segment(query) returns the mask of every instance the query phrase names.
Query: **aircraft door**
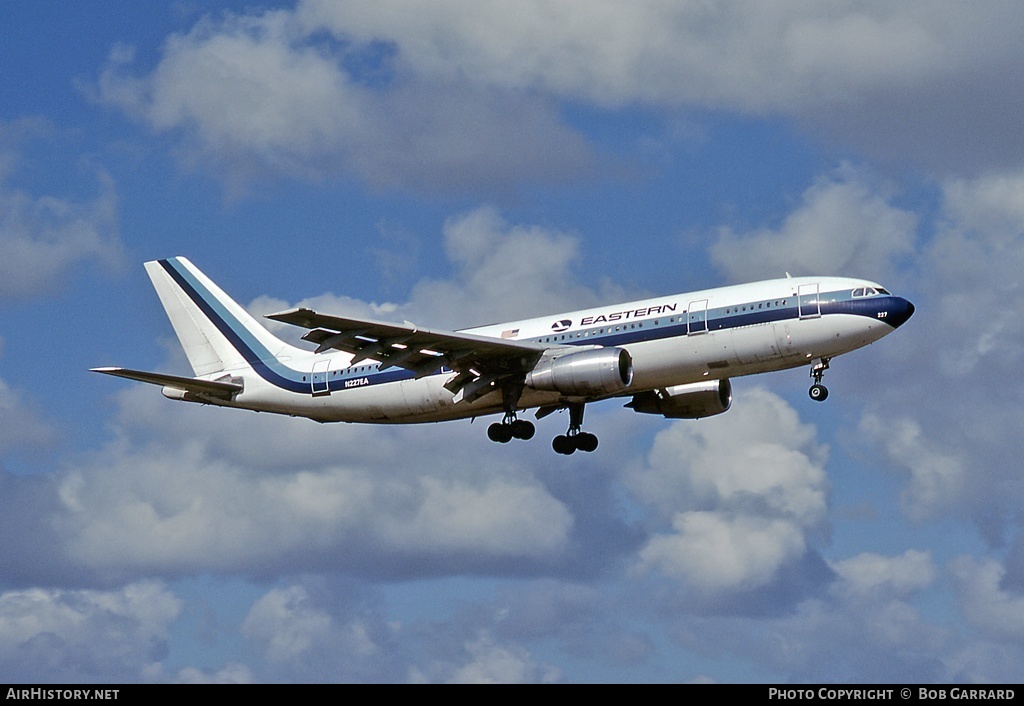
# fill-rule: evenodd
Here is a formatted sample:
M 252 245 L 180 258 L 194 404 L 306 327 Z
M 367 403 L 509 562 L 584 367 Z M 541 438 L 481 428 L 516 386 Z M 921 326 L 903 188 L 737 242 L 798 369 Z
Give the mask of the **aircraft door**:
M 816 318 L 820 316 L 819 287 L 818 283 L 800 285 L 798 291 L 798 310 L 800 319 Z
M 707 317 L 708 299 L 691 302 L 688 307 L 688 314 L 687 318 L 688 328 L 687 332 L 689 336 L 708 332 L 707 321 Z
M 322 359 L 314 362 L 310 376 L 311 386 L 311 394 L 314 396 L 330 395 L 329 380 L 329 373 L 330 359 Z

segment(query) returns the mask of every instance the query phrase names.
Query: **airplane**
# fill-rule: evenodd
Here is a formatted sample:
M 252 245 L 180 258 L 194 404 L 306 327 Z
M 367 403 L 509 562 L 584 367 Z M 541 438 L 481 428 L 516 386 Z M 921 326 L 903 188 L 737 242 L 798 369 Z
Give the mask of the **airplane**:
M 582 429 L 585 404 L 613 398 L 628 398 L 627 409 L 674 419 L 697 419 L 727 412 L 732 402 L 731 378 L 810 365 L 810 398 L 824 402 L 829 392 L 821 381 L 833 358 L 872 343 L 903 325 L 915 312 L 914 304 L 871 281 L 836 277 L 790 277 L 652 298 L 633 302 L 454 331 L 329 315 L 306 308 L 294 308 L 265 317 L 308 330 L 301 338 L 316 346 L 306 351 L 275 336 L 183 256 L 146 262 L 146 269 L 196 376 L 186 377 L 115 367 L 93 368 L 98 372 L 161 386 L 169 399 L 310 418 L 318 422 L 425 423 L 503 414 L 486 432 L 492 442 L 532 439 L 536 426 L 518 413 L 535 408 L 538 421 L 557 410 L 569 410 L 569 430 L 553 438 L 552 449 L 563 455 L 596 450 L 599 438 Z

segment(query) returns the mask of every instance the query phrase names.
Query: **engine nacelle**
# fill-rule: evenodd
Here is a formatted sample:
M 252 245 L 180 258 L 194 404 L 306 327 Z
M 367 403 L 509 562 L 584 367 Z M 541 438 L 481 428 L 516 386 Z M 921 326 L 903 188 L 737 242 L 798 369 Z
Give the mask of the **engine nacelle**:
M 626 406 L 639 413 L 660 414 L 667 418 L 680 419 L 696 419 L 721 414 L 730 408 L 732 400 L 731 384 L 729 379 L 717 380 L 672 386 L 667 388 L 644 392 L 636 395 Z
M 566 395 L 586 397 L 596 397 L 614 394 L 624 391 L 630 386 L 633 376 L 633 368 L 631 356 L 625 349 L 611 347 L 565 353 L 551 358 L 545 357 L 526 375 L 525 384 L 535 390 L 556 391 Z

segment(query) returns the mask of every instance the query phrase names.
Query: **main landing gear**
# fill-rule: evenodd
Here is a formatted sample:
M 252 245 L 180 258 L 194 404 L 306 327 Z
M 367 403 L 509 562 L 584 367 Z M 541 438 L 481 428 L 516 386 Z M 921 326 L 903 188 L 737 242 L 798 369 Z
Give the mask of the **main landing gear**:
M 523 384 L 507 384 L 502 386 L 502 401 L 504 409 L 504 417 L 501 423 L 494 423 L 489 426 L 487 432 L 488 438 L 492 441 L 500 443 L 508 443 L 513 438 L 524 440 L 530 440 L 535 434 L 535 427 L 531 422 L 517 419 L 515 407 L 522 393 Z
M 502 401 L 504 409 L 503 421 L 490 424 L 487 430 L 488 439 L 498 443 L 507 443 L 513 439 L 530 440 L 535 434 L 535 426 L 531 422 L 518 419 L 515 407 L 522 392 L 522 385 L 509 384 L 502 387 Z M 558 454 L 571 455 L 576 451 L 593 452 L 598 446 L 598 438 L 593 434 L 581 431 L 585 403 L 578 402 L 566 404 L 569 410 L 570 420 L 569 428 L 566 434 L 555 437 L 552 443 L 553 448 Z M 538 414 L 538 418 L 554 412 L 558 407 L 553 406 L 542 409 Z
M 810 387 L 809 394 L 812 400 L 822 402 L 826 400 L 829 393 L 827 388 L 821 383 L 824 373 L 829 367 L 830 357 L 823 357 L 817 363 L 812 366 L 810 374 L 815 383 Z
M 570 415 L 570 425 L 566 434 L 557 436 L 552 440 L 552 447 L 558 454 L 571 455 L 577 450 L 588 452 L 593 452 L 598 447 L 598 438 L 594 434 L 581 431 L 583 419 L 584 403 L 570 403 L 568 407 Z
M 517 419 L 515 412 L 507 412 L 502 422 L 497 422 L 490 425 L 487 431 L 488 438 L 492 441 L 500 443 L 507 443 L 514 438 L 524 440 L 529 440 L 535 435 L 535 426 L 529 421 Z

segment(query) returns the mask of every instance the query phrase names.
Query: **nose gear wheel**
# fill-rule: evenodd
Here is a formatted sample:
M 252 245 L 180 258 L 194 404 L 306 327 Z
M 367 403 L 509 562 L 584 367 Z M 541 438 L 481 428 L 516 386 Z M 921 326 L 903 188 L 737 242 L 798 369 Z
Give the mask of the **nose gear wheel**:
M 822 403 L 828 397 L 829 391 L 821 382 L 825 371 L 829 368 L 830 357 L 822 357 L 817 364 L 812 366 L 810 374 L 813 379 L 814 383 L 810 388 L 809 393 L 811 399 Z

